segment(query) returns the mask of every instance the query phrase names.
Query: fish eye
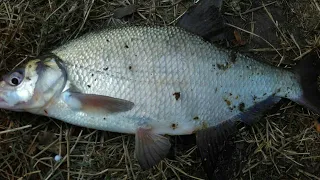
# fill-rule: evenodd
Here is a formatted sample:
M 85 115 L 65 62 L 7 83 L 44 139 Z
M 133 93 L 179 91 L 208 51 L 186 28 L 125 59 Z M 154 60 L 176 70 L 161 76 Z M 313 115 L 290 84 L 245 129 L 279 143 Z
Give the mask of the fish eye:
M 19 83 L 19 79 L 15 77 L 14 76 L 11 80 L 11 84 L 16 85 L 20 84 Z
M 24 74 L 22 70 L 17 70 L 13 72 L 8 76 L 5 76 L 4 79 L 6 82 L 12 86 L 16 86 L 20 84 L 22 81 L 24 77 Z

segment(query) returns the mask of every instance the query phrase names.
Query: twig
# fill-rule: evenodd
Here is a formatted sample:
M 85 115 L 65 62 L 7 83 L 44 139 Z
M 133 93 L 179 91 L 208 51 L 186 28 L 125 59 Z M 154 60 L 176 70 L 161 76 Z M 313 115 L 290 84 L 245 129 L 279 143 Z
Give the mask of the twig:
M 23 178 L 29 176 L 33 174 L 39 173 L 39 175 L 41 171 L 39 170 L 31 172 L 25 174 L 25 176 L 24 174 L 22 178 L 21 176 L 18 180 L 23 180 Z
M 67 156 L 64 156 L 62 160 L 56 165 L 50 173 L 45 179 L 46 180 L 50 179 L 50 178 L 53 174 L 61 165 L 67 158 Z M 82 134 L 83 130 L 81 130 L 74 145 L 73 146 L 70 151 L 70 155 L 72 153 L 75 148 L 75 147 L 77 144 Z
M 80 174 L 79 172 L 71 171 L 69 171 L 73 174 L 78 174 L 88 176 L 96 176 L 104 174 L 107 172 L 123 172 L 127 170 L 125 169 L 118 169 L 108 168 L 104 170 L 94 174 L 90 173 L 83 172 Z M 66 172 L 66 170 L 61 170 L 62 172 Z M 139 169 L 134 169 L 135 171 Z
M 303 53 L 299 56 L 292 60 L 295 61 L 301 58 L 312 51 L 312 49 L 308 49 L 307 51 Z
M 263 2 L 263 7 L 265 10 L 267 14 L 274 24 L 280 33 L 281 35 L 288 45 L 290 45 L 290 44 L 284 34 L 280 29 L 278 24 L 274 19 L 272 15 L 268 10 L 264 4 Z
M 259 10 L 263 8 L 263 6 L 258 6 L 260 7 L 256 7 L 248 10 L 242 13 L 240 11 L 239 15 L 244 15 L 255 11 Z M 268 6 L 272 5 L 276 3 L 276 1 L 269 3 L 264 5 L 264 6 Z M 235 16 L 235 14 L 229 13 L 225 13 L 223 14 L 228 15 Z
M 21 130 L 32 127 L 32 125 L 27 125 L 25 126 L 24 126 L 12 129 L 5 130 L 0 132 L 0 135 L 3 134 L 9 133 Z
M 49 18 L 61 8 L 66 4 L 68 0 L 65 0 L 62 4 L 49 15 L 45 20 L 46 21 L 48 21 Z
M 201 178 L 199 178 L 188 174 L 179 168 L 174 166 L 169 163 L 168 162 L 165 158 L 166 165 L 172 168 L 173 169 L 178 171 L 186 176 L 187 176 L 194 179 L 199 180 L 204 180 Z M 178 175 L 177 177 L 179 177 Z
M 263 40 L 264 41 L 274 49 L 280 56 L 280 57 L 284 57 L 282 55 L 272 44 L 262 37 L 256 34 L 241 28 L 231 24 L 227 23 L 225 23 L 226 25 L 237 29 L 250 34 L 259 38 Z
M 40 155 L 52 146 L 56 143 L 57 143 L 59 139 L 54 140 L 51 144 L 50 144 L 44 148 L 44 149 L 34 156 L 31 158 L 34 159 Z
M 300 169 L 298 169 L 298 171 L 306 175 L 307 176 L 311 177 L 317 180 L 320 180 L 320 178 L 314 175 Z
M 320 7 L 316 0 L 313 0 L 314 3 L 320 14 Z
M 68 172 L 67 175 L 68 175 L 67 179 L 70 180 L 70 140 L 69 138 L 71 129 L 70 131 L 70 129 L 66 131 L 66 136 L 65 134 L 66 138 L 65 136 L 67 143 L 67 156 L 66 154 L 67 158 L 67 168 Z
M 92 7 L 94 3 L 94 0 L 92 0 L 90 5 L 86 13 L 85 14 L 84 20 L 83 21 L 78 31 L 78 32 L 75 37 L 79 37 L 78 36 L 81 31 L 83 27 L 86 22 L 89 15 Z
M 272 5 L 276 3 L 276 1 L 269 3 L 262 6 L 261 6 L 254 8 L 253 8 L 242 13 L 240 14 L 242 15 L 246 15 L 244 14 L 250 13 L 263 8 L 267 6 L 268 6 Z
M 293 34 L 290 34 L 290 36 L 294 43 L 297 47 L 299 51 L 299 55 L 301 55 L 301 49 L 295 38 Z

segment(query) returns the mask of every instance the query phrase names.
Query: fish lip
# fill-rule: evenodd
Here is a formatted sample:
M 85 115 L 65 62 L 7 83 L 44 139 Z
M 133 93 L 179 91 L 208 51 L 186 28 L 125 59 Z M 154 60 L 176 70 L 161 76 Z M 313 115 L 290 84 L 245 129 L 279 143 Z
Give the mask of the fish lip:
M 5 99 L 0 97 L 0 108 L 5 109 L 9 108 L 6 100 Z
M 7 110 L 14 110 L 14 108 L 9 106 L 7 102 L 2 98 L 0 98 L 0 109 Z
M 0 103 L 5 102 L 6 104 L 6 101 L 2 98 L 0 96 Z
M 0 97 L 0 109 L 12 111 L 21 111 L 21 109 L 20 109 L 15 106 L 10 106 L 4 98 Z

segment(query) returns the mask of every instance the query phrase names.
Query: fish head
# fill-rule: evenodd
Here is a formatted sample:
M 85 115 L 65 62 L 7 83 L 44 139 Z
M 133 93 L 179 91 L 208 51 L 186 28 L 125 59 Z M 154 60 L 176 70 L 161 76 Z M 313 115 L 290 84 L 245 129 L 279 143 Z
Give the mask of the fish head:
M 7 74 L 2 77 L 2 81 L 0 81 L 0 108 L 3 109 L 15 111 L 21 111 L 34 112 L 35 110 L 44 108 L 47 105 L 53 100 L 61 94 L 66 85 L 67 77 L 66 71 L 60 59 L 55 56 L 47 56 L 41 58 L 28 61 L 25 65 L 13 70 Z

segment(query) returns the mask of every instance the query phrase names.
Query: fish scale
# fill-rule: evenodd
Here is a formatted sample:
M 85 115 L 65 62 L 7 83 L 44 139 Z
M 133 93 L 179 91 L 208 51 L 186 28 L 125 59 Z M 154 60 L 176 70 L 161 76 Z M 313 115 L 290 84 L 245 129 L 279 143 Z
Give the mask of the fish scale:
M 68 43 L 53 51 L 66 65 L 70 83 L 83 93 L 105 95 L 130 101 L 135 104 L 132 110 L 111 115 L 89 115 L 79 112 L 72 112 L 62 100 L 49 110 L 50 115 L 58 119 L 77 125 L 104 130 L 129 133 L 134 133 L 141 124 L 146 124 L 152 127 L 155 132 L 162 134 L 188 134 L 203 127 L 216 125 L 241 113 L 242 109 L 250 107 L 256 103 L 264 100 L 273 94 L 279 96 L 286 96 L 291 99 L 299 98 L 301 90 L 293 73 L 268 66 L 241 55 L 222 50 L 196 36 L 176 27 L 125 27 L 105 30 L 89 34 Z M 175 99 L 174 92 L 180 93 L 180 98 Z

